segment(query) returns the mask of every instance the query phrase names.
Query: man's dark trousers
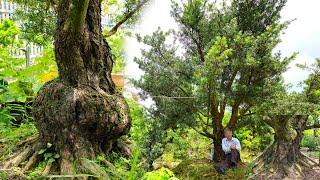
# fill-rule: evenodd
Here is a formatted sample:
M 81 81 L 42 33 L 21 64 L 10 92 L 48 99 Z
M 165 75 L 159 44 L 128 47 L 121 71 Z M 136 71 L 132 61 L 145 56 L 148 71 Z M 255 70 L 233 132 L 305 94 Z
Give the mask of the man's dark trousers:
M 237 166 L 237 164 L 240 160 L 240 154 L 238 150 L 234 149 L 232 149 L 230 153 L 225 154 L 225 159 L 223 165 L 219 167 L 219 169 L 221 172 L 225 172 L 227 169 L 227 168 L 231 167 L 232 168 L 236 168 Z

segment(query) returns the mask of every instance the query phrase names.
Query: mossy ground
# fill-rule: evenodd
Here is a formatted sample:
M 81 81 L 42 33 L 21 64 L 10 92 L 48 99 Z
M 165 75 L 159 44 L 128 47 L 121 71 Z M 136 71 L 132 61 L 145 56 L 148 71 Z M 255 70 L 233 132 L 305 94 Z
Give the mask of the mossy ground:
M 219 179 L 223 180 L 228 179 L 238 179 L 236 180 L 246 179 L 251 174 L 251 170 L 249 165 L 241 164 L 238 169 L 233 170 L 229 170 L 224 174 L 219 174 L 215 169 L 215 164 L 211 161 L 207 159 L 195 159 L 191 160 L 186 160 L 180 163 L 177 167 L 172 170 L 179 179 L 190 180 L 210 180 L 215 179 L 219 180 Z

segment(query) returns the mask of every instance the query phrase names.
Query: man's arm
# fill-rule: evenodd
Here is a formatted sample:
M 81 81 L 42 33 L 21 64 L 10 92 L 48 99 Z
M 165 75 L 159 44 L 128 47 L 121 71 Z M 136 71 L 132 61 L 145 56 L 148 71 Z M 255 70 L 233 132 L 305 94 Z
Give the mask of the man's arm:
M 236 144 L 235 142 L 236 148 L 239 152 L 241 151 L 241 147 L 240 142 L 237 138 L 236 140 Z
M 222 150 L 226 153 L 232 152 L 231 151 L 231 149 L 229 143 L 226 143 L 224 138 L 222 141 Z

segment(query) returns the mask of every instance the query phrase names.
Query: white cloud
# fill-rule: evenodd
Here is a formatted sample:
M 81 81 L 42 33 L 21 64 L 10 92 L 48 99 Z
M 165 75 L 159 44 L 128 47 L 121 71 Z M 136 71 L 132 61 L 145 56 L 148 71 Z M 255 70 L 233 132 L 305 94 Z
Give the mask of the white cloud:
M 299 90 L 301 89 L 300 82 L 301 82 L 307 78 L 309 74 L 309 72 L 300 68 L 295 65 L 300 64 L 302 64 L 311 65 L 314 60 L 315 59 L 311 57 L 306 54 L 300 54 L 302 53 L 298 54 L 295 60 L 296 61 L 291 62 L 289 66 L 289 69 L 284 74 L 284 79 L 286 83 L 289 83 L 293 85 L 292 89 L 290 90 Z
M 284 75 L 285 82 L 288 83 L 295 85 L 292 90 L 299 90 L 301 89 L 295 86 L 302 81 L 307 78 L 309 73 L 300 69 L 296 67 L 296 64 L 305 64 L 309 65 L 314 62 L 315 58 L 320 57 L 320 23 L 316 23 L 318 18 L 320 15 L 319 6 L 320 8 L 320 0 L 309 0 L 301 1 L 295 0 L 290 0 L 285 7 L 282 12 L 282 20 L 290 20 L 297 19 L 291 23 L 285 33 L 281 38 L 282 40 L 277 49 L 281 51 L 284 56 L 290 56 L 294 52 L 299 52 L 299 54 L 294 62 L 291 63 L 288 71 Z
M 171 29 L 176 29 L 177 26 L 170 14 L 171 6 L 170 0 L 154 0 L 150 6 L 146 8 L 142 14 L 142 19 L 141 17 L 140 23 L 137 24 L 133 34 L 136 33 L 143 35 L 151 34 L 158 29 L 158 27 L 165 31 Z M 126 62 L 125 74 L 130 78 L 138 79 L 143 73 L 138 67 L 138 65 L 133 61 L 134 57 L 141 57 L 141 50 L 144 46 L 138 43 L 135 37 L 128 37 L 126 40 L 125 54 Z

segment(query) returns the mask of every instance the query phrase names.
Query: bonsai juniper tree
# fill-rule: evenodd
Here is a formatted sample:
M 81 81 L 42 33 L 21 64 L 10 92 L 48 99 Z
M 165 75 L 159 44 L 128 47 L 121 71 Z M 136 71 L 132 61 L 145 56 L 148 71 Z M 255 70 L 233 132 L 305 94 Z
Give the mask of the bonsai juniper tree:
M 154 96 L 154 107 L 150 110 L 153 117 L 158 119 L 163 124 L 164 129 L 181 127 L 181 125 L 187 125 L 203 135 L 213 140 L 214 148 L 214 160 L 222 160 L 223 152 L 221 148 L 221 140 L 223 136 L 223 119 L 226 113 L 231 113 L 227 123 L 227 127 L 234 128 L 241 117 L 250 115 L 250 109 L 258 105 L 261 100 L 270 98 L 280 85 L 282 79 L 281 75 L 286 69 L 288 64 L 294 56 L 282 60 L 279 53 L 273 53 L 274 48 L 280 41 L 279 36 L 288 23 L 279 23 L 280 12 L 285 3 L 285 0 L 271 1 L 252 1 L 248 0 L 232 1 L 231 6 L 224 3 L 220 6 L 205 0 L 189 0 L 182 4 L 173 3 L 172 14 L 179 26 L 178 32 L 174 33 L 158 31 L 149 36 L 143 38 L 139 37 L 142 42 L 150 46 L 147 50 L 142 50 L 142 57 L 136 60 L 140 67 L 145 73 L 140 80 L 135 82 L 136 86 L 142 89 L 146 94 Z M 172 44 L 168 43 L 167 36 L 171 36 L 176 41 Z M 178 39 L 180 43 L 175 43 Z
M 303 135 L 304 130 L 317 127 L 317 125 L 308 126 L 307 123 L 312 116 L 317 118 L 320 109 L 319 92 L 320 88 L 319 80 L 320 76 L 319 71 L 320 60 L 316 60 L 316 62 L 313 66 L 308 68 L 311 72 L 308 79 L 304 83 L 304 91 L 300 93 L 293 93 L 289 94 L 283 91 L 278 93 L 275 97 L 263 103 L 260 107 L 261 109 L 259 114 L 265 115 L 263 120 L 274 129 L 274 141 L 272 145 L 267 148 L 261 156 L 256 159 L 254 171 L 255 171 L 257 177 L 264 179 L 265 178 L 271 178 L 275 179 L 287 177 L 293 179 L 304 177 L 308 179 L 308 175 L 313 175 L 312 171 L 317 171 L 312 169 L 318 163 L 303 154 L 300 150 L 300 145 Z

